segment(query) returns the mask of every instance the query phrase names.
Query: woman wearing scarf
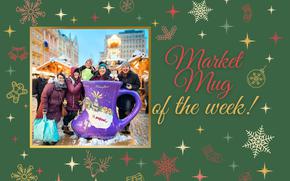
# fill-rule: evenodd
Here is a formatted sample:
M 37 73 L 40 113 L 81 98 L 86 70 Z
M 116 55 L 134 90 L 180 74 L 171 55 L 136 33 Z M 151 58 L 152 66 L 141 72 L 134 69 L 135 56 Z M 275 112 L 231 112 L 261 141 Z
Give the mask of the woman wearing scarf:
M 64 133 L 69 135 L 73 135 L 73 132 L 69 129 L 68 125 L 71 120 L 75 118 L 78 113 L 79 110 L 80 112 L 81 106 L 81 102 L 83 98 L 83 86 L 81 82 L 79 69 L 75 68 L 72 68 L 71 71 L 71 76 L 66 80 L 67 88 L 66 99 L 67 105 L 66 103 L 65 107 L 67 111 L 67 115 L 64 117 L 63 122 L 64 124 L 62 128 Z
M 62 116 L 62 103 L 63 103 L 67 87 L 65 82 L 65 78 L 64 74 L 60 73 L 58 75 L 57 73 L 57 78 L 51 82 L 50 82 L 45 86 L 43 91 L 41 95 L 41 102 L 39 108 L 37 112 L 36 119 L 41 119 L 45 114 L 47 118 L 47 119 L 54 120 L 58 123 L 60 120 Z M 56 142 L 48 143 L 49 142 L 44 142 L 45 145 L 54 144 L 56 144 Z

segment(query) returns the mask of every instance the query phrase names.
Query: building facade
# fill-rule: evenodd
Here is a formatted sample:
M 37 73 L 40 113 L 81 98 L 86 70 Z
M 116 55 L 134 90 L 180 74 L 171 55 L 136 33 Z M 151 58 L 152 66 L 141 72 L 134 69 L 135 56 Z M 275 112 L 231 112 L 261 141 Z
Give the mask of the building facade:
M 128 60 L 131 58 L 133 53 L 137 50 L 141 51 L 142 52 L 146 52 L 146 41 L 145 32 L 142 30 L 125 30 L 123 31 L 118 33 L 117 36 L 121 39 L 120 52 L 120 56 L 119 58 L 123 59 Z M 110 57 L 109 55 L 108 57 L 108 44 L 107 46 L 108 39 L 109 39 L 114 35 L 106 35 L 104 42 L 105 48 L 104 52 L 100 52 L 101 58 L 103 61 L 103 58 Z
M 32 56 L 31 59 L 32 63 L 32 67 L 37 67 L 45 63 L 51 59 L 51 58 L 66 57 L 68 58 L 68 62 L 72 65 L 77 65 L 78 63 L 78 42 L 76 36 L 73 40 L 70 36 L 67 36 L 61 33 L 58 29 L 54 29 L 40 28 L 36 27 L 31 29 L 31 52 Z

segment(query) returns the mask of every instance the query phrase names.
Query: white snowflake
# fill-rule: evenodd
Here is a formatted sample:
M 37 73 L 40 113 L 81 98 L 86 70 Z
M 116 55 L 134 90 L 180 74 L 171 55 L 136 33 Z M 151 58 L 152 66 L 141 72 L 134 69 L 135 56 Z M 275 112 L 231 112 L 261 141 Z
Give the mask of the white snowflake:
M 208 20 L 208 13 L 214 9 L 209 8 L 206 4 L 205 0 L 204 0 L 200 3 L 194 1 L 192 1 L 193 3 L 193 9 L 191 11 L 187 12 L 195 17 L 195 23 L 202 19 L 206 20 L 207 22 Z
M 254 157 L 255 158 L 258 154 L 262 152 L 271 153 L 270 150 L 269 145 L 270 141 L 275 137 L 265 134 L 263 127 L 262 125 L 258 130 L 254 132 L 246 130 L 248 136 L 248 140 L 243 146 L 244 148 L 248 148 L 252 150 Z

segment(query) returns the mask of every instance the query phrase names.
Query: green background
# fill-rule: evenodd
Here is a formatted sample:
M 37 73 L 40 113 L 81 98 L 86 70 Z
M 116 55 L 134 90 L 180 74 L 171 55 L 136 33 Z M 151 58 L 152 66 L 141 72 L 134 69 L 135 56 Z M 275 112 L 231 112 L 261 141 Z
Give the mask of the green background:
M 192 1 L 186 0 L 181 1 L 153 0 L 135 0 L 135 9 L 129 13 L 122 12 L 119 7 L 120 1 L 110 0 L 111 5 L 115 7 L 109 15 L 103 7 L 107 5 L 107 1 L 101 0 L 84 0 L 80 1 L 64 0 L 51 0 L 43 1 L 40 7 L 47 15 L 43 18 L 38 18 L 38 26 L 152 26 L 151 97 L 151 104 L 163 103 L 168 95 L 173 95 L 170 106 L 171 110 L 166 117 L 163 125 L 157 126 L 157 115 L 151 115 L 152 129 L 152 149 L 29 149 L 29 109 L 24 109 L 24 104 L 29 104 L 29 95 L 22 96 L 18 104 L 14 104 L 11 100 L 6 99 L 6 93 L 10 91 L 12 80 L 23 83 L 29 89 L 29 59 L 12 61 L 8 56 L 8 52 L 14 47 L 25 47 L 29 53 L 29 29 L 31 22 L 23 24 L 19 22 L 21 15 L 15 11 L 17 6 L 22 6 L 24 2 L 19 0 L 15 1 L 8 0 L 1 2 L 0 29 L 1 51 L 0 55 L 1 95 L 0 99 L 1 107 L 1 135 L 0 180 L 11 180 L 10 175 L 16 171 L 17 164 L 34 165 L 33 173 L 38 176 L 39 180 L 47 181 L 56 180 L 59 173 L 62 180 L 92 180 L 87 169 L 82 165 L 75 167 L 73 173 L 65 164 L 73 156 L 75 161 L 82 164 L 86 154 L 85 150 L 90 150 L 95 157 L 101 158 L 111 155 L 113 159 L 108 172 L 98 175 L 98 180 L 125 180 L 125 177 L 141 172 L 147 180 L 167 180 L 162 176 L 154 176 L 155 168 L 153 161 L 161 158 L 162 153 L 166 153 L 170 158 L 177 157 L 176 166 L 180 172 L 172 175 L 170 180 L 197 180 L 191 177 L 197 174 L 199 169 L 209 178 L 203 180 L 223 181 L 238 180 L 243 173 L 249 171 L 253 180 L 264 180 L 263 175 L 256 172 L 263 167 L 264 162 L 273 172 L 267 175 L 266 180 L 276 181 L 287 180 L 289 145 L 288 137 L 289 115 L 289 68 L 290 64 L 288 52 L 289 48 L 289 8 L 290 2 L 281 0 L 240 1 L 232 0 L 227 4 L 222 0 L 207 0 L 207 5 L 213 9 L 208 16 L 209 21 L 200 21 L 194 24 L 194 17 L 186 13 L 192 9 Z M 219 101 L 215 93 L 207 94 L 204 88 L 196 94 L 192 88 L 185 94 L 182 89 L 176 88 L 173 84 L 173 78 L 176 73 L 173 67 L 167 66 L 164 61 L 164 57 L 166 50 L 177 43 L 187 48 L 192 47 L 196 49 L 203 48 L 207 49 L 207 55 L 222 54 L 227 48 L 233 56 L 243 49 L 246 54 L 241 68 L 237 70 L 216 70 L 216 77 L 221 80 L 226 79 L 231 80 L 234 87 L 229 96 L 222 101 L 230 102 L 244 95 L 248 106 L 256 95 L 260 95 L 260 100 L 253 108 L 250 115 L 236 116 L 205 116 L 202 111 L 197 115 L 184 115 L 178 116 L 173 113 L 174 104 L 181 95 L 191 95 L 191 101 L 204 105 L 209 102 Z M 261 153 L 254 159 L 250 150 L 241 147 L 247 140 L 246 130 L 256 131 L 263 124 L 266 134 L 276 136 L 270 143 L 271 154 Z M 263 67 L 268 64 L 265 74 L 267 78 L 266 83 L 262 88 L 254 89 L 247 84 L 246 77 L 250 70 Z M 223 162 L 216 164 L 209 161 L 203 156 L 201 149 L 207 145 L 211 145 L 215 150 L 223 155 Z M 173 39 L 168 41 L 159 41 L 155 39 L 158 34 L 162 34 L 161 25 L 169 27 L 176 25 L 177 31 Z M 253 12 L 252 20 L 248 23 L 244 21 L 242 7 L 246 4 L 250 4 Z M 247 32 L 256 42 L 249 45 L 249 49 L 239 41 L 245 38 Z M 121 158 L 126 152 L 134 159 L 127 168 Z M 182 140 L 191 148 L 186 150 L 183 156 L 176 147 L 180 145 Z M 173 2 L 178 12 L 173 19 L 166 11 L 170 9 Z M 283 37 L 276 46 L 270 38 L 276 32 Z M 226 19 L 232 27 L 226 35 L 224 28 L 218 27 L 224 24 Z M 66 15 L 61 22 L 56 15 L 61 7 Z M 4 32 L 10 24 L 15 31 L 10 37 Z M 239 166 L 234 173 L 229 166 L 234 159 Z M 266 115 L 261 108 L 266 102 L 271 108 Z M 136 164 L 141 157 L 146 164 L 142 169 Z M 224 138 L 228 131 L 233 138 L 228 144 Z M 265 59 L 269 53 L 275 58 L 270 64 Z M 10 66 L 17 71 L 10 76 L 6 71 Z M 206 130 L 200 135 L 196 130 L 200 124 Z M 90 18 L 94 13 L 102 19 L 95 22 Z M 272 5 L 276 11 L 271 16 L 267 9 Z M 30 155 L 24 160 L 20 155 L 24 150 Z M 202 29 L 207 35 L 202 40 L 198 35 Z M 15 118 L 11 123 L 6 118 L 11 113 Z M 73 25 L 70 19 L 74 16 L 79 20 Z M 155 27 L 151 24 L 155 18 L 160 24 Z M 42 168 L 44 172 L 40 175 L 36 173 L 37 168 Z M 15 135 L 19 140 L 15 143 L 10 139 Z M 136 20 L 137 15 L 144 17 L 141 21 Z

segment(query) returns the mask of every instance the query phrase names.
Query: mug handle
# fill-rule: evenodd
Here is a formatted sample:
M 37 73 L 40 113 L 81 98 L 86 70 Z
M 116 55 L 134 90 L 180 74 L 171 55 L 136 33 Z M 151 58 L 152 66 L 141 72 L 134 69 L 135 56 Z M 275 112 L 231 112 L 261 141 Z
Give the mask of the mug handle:
M 118 97 L 122 95 L 123 95 L 127 94 L 132 95 L 135 100 L 135 105 L 132 111 L 128 116 L 123 119 L 119 119 L 119 125 L 118 125 L 120 129 L 122 129 L 128 124 L 129 124 L 132 119 L 137 115 L 141 108 L 142 104 L 139 94 L 137 92 L 124 89 L 120 89 L 119 92 Z

